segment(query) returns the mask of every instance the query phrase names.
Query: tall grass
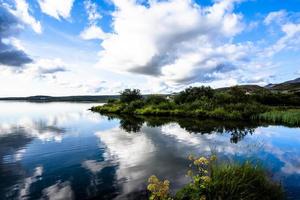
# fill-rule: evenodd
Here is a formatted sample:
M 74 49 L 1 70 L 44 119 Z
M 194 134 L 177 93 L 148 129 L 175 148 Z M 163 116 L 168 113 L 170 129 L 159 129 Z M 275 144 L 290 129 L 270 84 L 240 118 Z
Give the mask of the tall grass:
M 293 126 L 300 125 L 300 109 L 289 109 L 291 110 L 281 111 L 275 110 L 263 113 L 264 114 L 259 114 L 256 118 L 261 121 L 276 123 L 282 123 Z
M 188 156 L 191 161 L 190 169 L 187 174 L 191 178 L 191 182 L 175 193 L 174 198 L 169 191 L 170 182 L 166 180 L 161 182 L 156 176 L 151 176 L 149 180 L 148 191 L 149 189 L 151 195 L 149 199 L 162 200 L 239 200 L 279 200 L 284 199 L 284 192 L 281 184 L 273 181 L 269 176 L 265 169 L 257 165 L 248 162 L 232 164 L 228 163 L 218 163 L 216 155 L 209 158 L 202 157 L 196 158 L 192 156 Z
M 208 193 L 208 199 L 221 199 L 232 199 L 257 200 L 261 199 L 270 200 L 283 199 L 283 192 L 280 184 L 276 183 L 269 179 L 267 174 L 265 170 L 259 166 L 251 164 L 247 162 L 243 164 L 226 164 L 213 166 L 212 182 L 207 189 Z

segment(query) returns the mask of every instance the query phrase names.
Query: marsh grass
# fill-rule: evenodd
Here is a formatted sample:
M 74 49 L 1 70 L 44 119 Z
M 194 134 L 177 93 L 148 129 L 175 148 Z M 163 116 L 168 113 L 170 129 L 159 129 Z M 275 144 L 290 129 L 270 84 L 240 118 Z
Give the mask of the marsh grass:
M 247 162 L 243 164 L 226 164 L 213 166 L 212 172 L 212 183 L 208 186 L 207 191 L 207 199 L 226 199 L 240 199 L 249 200 L 262 199 L 269 200 L 283 199 L 283 191 L 280 184 L 273 182 L 268 176 L 265 170 L 261 166 L 251 164 Z
M 277 123 L 281 123 L 293 126 L 300 125 L 300 109 L 289 109 L 291 110 L 281 111 L 275 110 L 271 111 L 261 114 L 260 113 L 256 118 L 261 121 L 268 122 Z

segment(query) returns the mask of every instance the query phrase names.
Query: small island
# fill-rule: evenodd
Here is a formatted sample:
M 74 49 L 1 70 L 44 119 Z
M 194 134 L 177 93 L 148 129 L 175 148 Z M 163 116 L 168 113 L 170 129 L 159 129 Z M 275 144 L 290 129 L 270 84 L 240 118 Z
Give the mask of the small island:
M 253 86 L 236 86 L 227 88 L 215 89 L 203 86 L 199 87 L 190 87 L 178 93 L 167 95 L 158 94 L 146 95 L 143 96 L 138 89 L 126 89 L 120 93 L 120 98 L 108 100 L 106 104 L 98 106 L 92 107 L 91 110 L 103 114 L 128 114 L 132 115 L 163 116 L 190 117 L 189 118 L 228 120 L 258 121 L 284 124 L 294 126 L 300 125 L 300 92 L 288 91 L 272 90 L 265 87 Z

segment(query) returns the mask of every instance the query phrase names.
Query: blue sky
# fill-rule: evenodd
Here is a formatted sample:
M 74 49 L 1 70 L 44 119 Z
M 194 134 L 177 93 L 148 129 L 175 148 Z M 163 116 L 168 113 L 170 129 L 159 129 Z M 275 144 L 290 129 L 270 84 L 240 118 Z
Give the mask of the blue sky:
M 139 88 L 145 93 L 163 93 L 177 91 L 189 86 L 209 85 L 215 88 L 240 84 L 257 84 L 262 85 L 279 82 L 300 77 L 300 0 L 141 0 L 0 0 L 0 84 L 4 85 L 0 92 L 0 96 L 54 95 L 115 94 L 126 88 Z

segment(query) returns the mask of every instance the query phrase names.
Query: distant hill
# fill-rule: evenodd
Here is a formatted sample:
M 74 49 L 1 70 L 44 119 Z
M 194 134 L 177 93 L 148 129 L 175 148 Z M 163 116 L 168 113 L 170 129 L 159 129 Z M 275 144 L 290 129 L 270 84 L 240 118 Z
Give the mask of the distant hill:
M 103 95 L 99 96 L 63 96 L 59 97 L 45 96 L 39 96 L 19 97 L 12 97 L 0 98 L 0 101 L 20 101 L 39 102 L 103 102 L 103 103 L 107 102 L 108 99 L 118 99 L 119 97 L 119 95 Z
M 300 78 L 299 78 L 292 80 L 277 84 L 269 84 L 263 87 L 256 85 L 238 85 L 237 87 L 241 89 L 246 92 L 250 92 L 261 91 L 268 91 L 285 92 L 300 93 Z M 225 88 L 221 88 L 215 89 L 218 91 L 224 91 L 228 90 L 233 87 L 223 87 Z
M 300 93 L 300 78 L 299 78 L 292 80 L 277 84 L 270 84 L 264 87 L 271 90 L 273 90 L 283 92 L 295 92 Z
M 44 96 L 38 95 L 40 96 L 18 97 L 10 97 L 0 98 L 0 101 L 19 101 L 42 102 L 97 102 L 104 103 L 108 101 L 108 99 L 119 99 L 119 95 L 110 95 L 88 96 L 90 95 L 82 96 L 62 96 L 58 97 L 48 96 Z M 269 84 L 263 87 L 256 85 L 240 85 L 236 87 L 238 87 L 244 91 L 250 93 L 260 91 L 266 91 L 287 92 L 291 92 L 300 94 L 300 78 L 296 79 L 277 84 Z M 223 87 L 225 88 L 219 88 L 215 90 L 217 91 L 226 91 L 233 87 Z M 149 95 L 143 95 L 145 97 Z M 176 94 L 177 93 L 173 93 L 172 95 Z
M 237 87 L 244 91 L 244 92 L 248 92 L 251 93 L 257 91 L 269 90 L 267 88 L 256 85 L 237 85 L 239 86 L 235 86 Z M 218 91 L 226 91 L 230 89 L 231 88 L 233 87 L 225 87 L 223 88 L 219 88 L 215 90 Z

